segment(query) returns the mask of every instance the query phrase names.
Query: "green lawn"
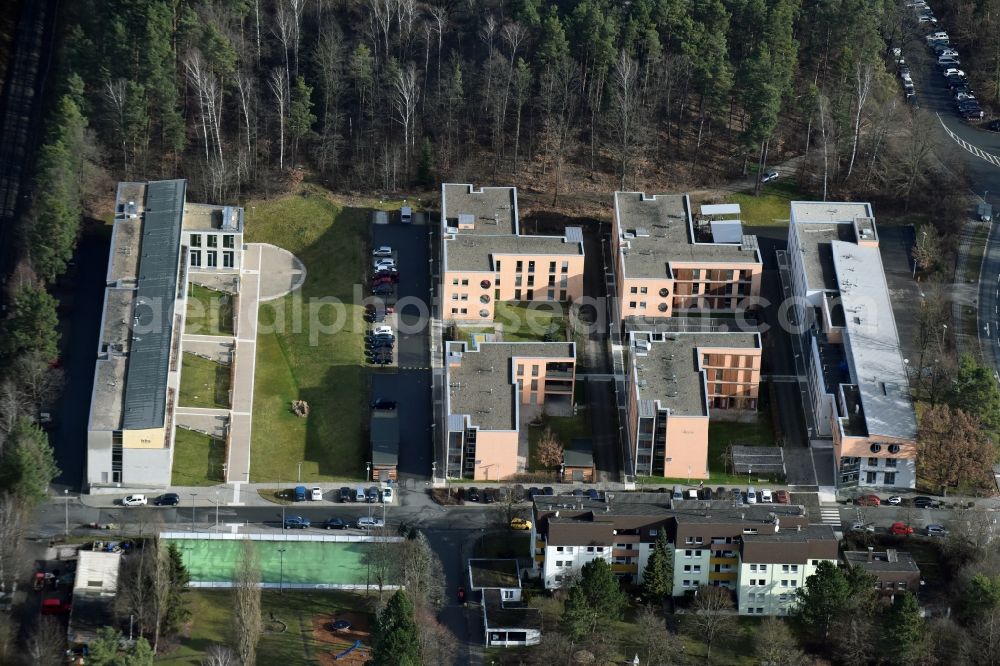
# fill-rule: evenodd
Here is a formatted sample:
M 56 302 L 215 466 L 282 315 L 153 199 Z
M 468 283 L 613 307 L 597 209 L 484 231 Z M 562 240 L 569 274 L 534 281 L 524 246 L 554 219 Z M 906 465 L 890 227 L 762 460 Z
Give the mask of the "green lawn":
M 982 260 L 988 239 L 988 231 L 989 227 L 984 225 L 978 225 L 973 235 L 968 253 L 963 277 L 965 282 L 970 283 L 978 282 Z
M 503 341 L 513 342 L 543 341 L 548 332 L 552 341 L 566 341 L 566 315 L 564 303 L 537 301 L 523 301 L 521 302 L 496 302 L 494 322 L 503 326 Z
M 223 292 L 216 291 L 200 285 L 190 283 L 188 287 L 188 301 L 185 328 L 185 333 L 207 335 L 233 335 L 234 331 L 233 304 L 233 297 Z
M 181 406 L 192 407 L 228 409 L 230 405 L 229 395 L 231 378 L 231 367 L 188 353 L 184 353 L 182 359 L 181 382 L 178 404 Z
M 307 277 L 301 290 L 261 306 L 260 325 L 272 331 L 258 334 L 251 458 L 251 482 L 296 479 L 298 462 L 302 461 L 303 482 L 363 476 L 366 447 L 360 418 L 367 393 L 366 374 L 362 367 L 363 331 L 362 306 L 353 304 L 353 286 L 362 284 L 366 276 L 365 247 L 371 209 L 343 207 L 321 188 L 306 186 L 301 192 L 266 201 L 256 200 L 247 204 L 247 241 L 272 243 L 293 253 L 306 265 Z M 296 417 L 289 407 L 293 399 L 304 399 L 310 406 L 309 418 Z M 301 311 L 302 322 L 291 319 Z M 338 311 L 344 323 L 337 327 Z M 301 307 L 292 303 L 301 298 Z
M 224 482 L 223 473 L 223 465 L 225 461 L 225 441 L 177 426 L 175 430 L 175 447 L 172 471 L 172 485 L 185 486 L 206 486 Z
M 547 425 L 566 449 L 573 438 L 588 438 L 592 434 L 589 416 L 585 411 L 574 417 L 547 416 L 546 421 L 546 426 L 534 427 L 529 427 L 529 452 L 528 471 L 545 471 L 537 459 L 537 444 Z
M 350 646 L 347 642 L 323 643 L 317 641 L 312 630 L 314 618 L 329 622 L 338 612 L 349 611 L 367 616 L 369 627 L 373 620 L 369 611 L 370 603 L 375 597 L 335 591 L 314 592 L 265 590 L 262 594 L 262 613 L 266 627 L 285 626 L 284 632 L 265 631 L 258 645 L 257 663 L 287 666 L 311 666 L 318 663 L 322 653 L 338 653 Z M 186 593 L 192 616 L 188 636 L 183 637 L 176 649 L 158 654 L 155 662 L 163 664 L 199 666 L 211 645 L 228 644 L 232 625 L 232 599 L 230 591 L 193 589 Z M 272 617 L 281 623 L 271 623 Z
M 762 186 L 760 196 L 754 196 L 752 192 L 732 194 L 726 197 L 726 203 L 738 203 L 741 207 L 741 217 L 744 224 L 752 226 L 787 226 L 789 218 L 789 203 L 794 200 L 808 200 L 812 198 L 800 191 L 796 182 L 792 178 L 780 179 Z

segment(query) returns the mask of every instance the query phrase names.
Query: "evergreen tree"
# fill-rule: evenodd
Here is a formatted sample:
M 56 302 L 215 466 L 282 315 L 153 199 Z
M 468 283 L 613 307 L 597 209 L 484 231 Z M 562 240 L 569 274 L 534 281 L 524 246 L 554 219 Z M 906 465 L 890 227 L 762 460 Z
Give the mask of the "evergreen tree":
M 896 595 L 890 612 L 882 624 L 882 639 L 879 643 L 883 659 L 890 664 L 901 666 L 917 663 L 923 650 L 925 624 L 920 612 L 920 607 L 914 595 L 904 590 L 902 594 Z
M 291 91 L 291 100 L 289 109 L 288 122 L 289 132 L 294 141 L 294 147 L 293 152 L 297 155 L 299 140 L 311 132 L 317 117 L 312 112 L 313 105 L 312 98 L 313 88 L 307 84 L 302 76 L 297 76 Z
M 673 587 L 673 549 L 667 539 L 665 531 L 661 529 L 647 562 L 643 577 L 643 593 L 647 599 L 661 602 L 672 595 Z
M 421 666 L 421 660 L 419 638 L 414 616 L 412 604 L 403 590 L 397 590 L 377 618 L 375 627 L 374 644 L 371 663 L 375 666 Z
M 569 56 L 569 45 L 564 28 L 555 7 L 552 6 L 542 25 L 542 33 L 541 42 L 538 49 L 538 60 L 543 67 L 550 66 L 555 63 L 561 61 Z
M 152 666 L 154 659 L 153 652 L 147 640 L 141 637 L 131 646 L 125 650 L 120 649 L 122 633 L 112 627 L 105 626 L 97 630 L 97 638 L 88 644 L 88 653 L 86 663 L 90 666 Z
M 47 496 L 49 485 L 59 472 L 46 432 L 27 418 L 22 417 L 17 423 L 14 429 L 8 434 L 0 455 L 0 490 L 11 492 L 20 499 L 32 505 L 39 504 L 44 501 Z
M 578 586 L 584 590 L 588 603 L 601 619 L 620 620 L 627 605 L 627 597 L 621 588 L 618 579 L 612 571 L 609 563 L 602 558 L 597 558 L 582 566 L 580 579 Z
M 57 330 L 58 321 L 55 299 L 43 288 L 32 286 L 24 286 L 16 293 L 14 305 L 9 315 L 0 325 L 0 358 L 8 361 L 25 354 L 36 353 L 48 362 L 58 358 L 58 344 L 59 336 Z
M 960 360 L 958 374 L 945 399 L 953 408 L 960 409 L 976 417 L 985 428 L 991 431 L 994 436 L 1000 431 L 1000 389 L 993 377 L 992 370 L 985 365 L 979 363 L 972 355 L 963 354 Z
M 570 589 L 565 605 L 560 624 L 561 631 L 575 640 L 582 638 L 592 631 L 596 620 L 595 615 L 588 601 L 585 592 L 578 584 Z
M 429 187 L 434 183 L 432 145 L 429 138 L 425 137 L 421 145 L 421 150 L 419 160 L 417 166 L 417 183 L 425 187 Z
M 797 589 L 797 602 L 793 616 L 803 631 L 817 640 L 824 640 L 828 637 L 832 625 L 848 606 L 852 593 L 851 586 L 841 571 L 831 562 L 822 560 L 816 568 L 816 572 L 806 580 L 805 585 Z
M 192 614 L 187 607 L 184 595 L 187 591 L 187 586 L 190 581 L 190 576 L 184 565 L 182 556 L 175 543 L 170 543 L 167 547 L 167 561 L 169 569 L 169 578 L 170 582 L 166 609 L 163 620 L 162 632 L 167 635 L 176 633 Z

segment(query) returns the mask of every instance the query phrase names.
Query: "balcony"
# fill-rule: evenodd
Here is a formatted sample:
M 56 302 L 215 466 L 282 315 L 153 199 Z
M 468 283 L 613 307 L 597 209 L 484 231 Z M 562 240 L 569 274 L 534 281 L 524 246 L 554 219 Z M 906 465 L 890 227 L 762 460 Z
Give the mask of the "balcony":
M 639 550 L 635 549 L 628 549 L 612 548 L 612 556 L 617 558 L 620 557 L 639 557 Z
M 638 574 L 638 564 L 636 563 L 627 564 L 613 563 L 611 566 L 613 574 Z
M 539 564 L 542 564 L 544 561 L 544 554 L 536 554 L 534 557 L 534 561 Z
M 709 560 L 710 565 L 737 565 L 738 560 L 734 553 L 733 555 L 725 555 L 727 556 L 719 555 L 711 556 Z
M 738 572 L 735 571 L 731 572 L 709 572 L 709 581 L 736 581 L 738 576 Z

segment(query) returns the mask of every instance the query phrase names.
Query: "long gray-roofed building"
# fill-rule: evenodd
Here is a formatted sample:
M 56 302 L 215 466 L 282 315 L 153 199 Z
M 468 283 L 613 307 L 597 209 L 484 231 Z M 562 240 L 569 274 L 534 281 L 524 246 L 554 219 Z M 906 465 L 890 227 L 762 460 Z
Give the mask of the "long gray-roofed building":
M 751 411 L 757 409 L 762 349 L 759 334 L 732 332 L 661 333 L 632 331 L 630 335 L 630 356 L 626 379 L 626 427 L 637 474 L 700 479 L 708 479 L 708 438 L 711 412 L 719 410 Z
M 814 416 L 814 438 L 832 438 L 840 486 L 916 487 L 916 418 L 908 387 L 908 379 L 879 250 L 879 240 L 870 203 L 791 202 L 788 252 L 778 259 L 789 275 L 795 302 L 794 317 L 800 328 L 799 343 L 806 355 L 808 406 Z
M 616 192 L 614 196 L 614 229 L 612 235 L 612 249 L 618 294 L 618 317 L 624 322 L 637 319 L 652 320 L 695 312 L 718 311 L 733 312 L 748 298 L 759 294 L 762 262 L 755 235 L 743 234 L 740 220 L 713 221 L 709 216 L 692 214 L 690 199 L 687 195 L 677 194 L 648 195 L 640 192 Z
M 575 343 L 518 343 L 488 342 L 470 343 L 451 342 L 446 349 L 448 476 L 453 478 L 500 479 L 524 470 L 527 457 L 527 440 L 519 435 L 526 413 L 522 413 L 522 407 L 540 408 L 547 404 L 551 408 L 571 405 L 575 378 Z
M 512 187 L 484 187 L 478 190 L 470 184 L 442 184 L 441 302 L 442 316 L 447 321 L 493 321 L 496 301 L 532 301 L 561 302 L 578 300 L 583 294 L 584 250 L 582 228 L 568 226 L 561 237 L 521 234 L 516 189 Z
M 170 180 L 145 183 L 122 182 L 118 186 L 110 257 L 88 431 L 87 482 L 91 490 L 106 487 L 162 487 L 170 484 L 173 453 L 174 413 L 180 381 L 180 362 L 189 270 L 203 270 L 194 260 L 192 246 L 201 247 L 202 231 L 215 237 L 206 244 L 222 254 L 213 253 L 209 269 L 236 273 L 242 248 L 242 209 L 207 206 L 197 210 L 222 212 L 216 225 L 210 212 L 199 218 L 186 201 L 186 180 Z

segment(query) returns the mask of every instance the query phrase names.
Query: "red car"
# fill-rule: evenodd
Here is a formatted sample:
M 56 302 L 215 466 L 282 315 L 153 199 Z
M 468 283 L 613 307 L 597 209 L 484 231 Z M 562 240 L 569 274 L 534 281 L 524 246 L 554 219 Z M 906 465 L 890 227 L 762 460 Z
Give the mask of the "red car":
M 389 277 L 380 277 L 382 278 L 377 278 L 372 281 L 372 287 L 374 288 L 383 285 L 393 285 L 396 281 Z
M 890 528 L 890 534 L 900 536 L 908 536 L 913 534 L 914 530 L 912 527 L 902 522 L 894 522 Z
M 773 494 L 774 502 L 780 504 L 789 504 L 790 499 L 789 494 L 786 490 L 776 490 Z
M 41 606 L 41 613 L 44 615 L 57 615 L 70 614 L 72 607 L 70 600 L 63 600 L 56 598 L 43 599 Z
M 872 494 L 860 496 L 856 500 L 856 504 L 862 506 L 880 507 L 881 502 L 879 497 Z

